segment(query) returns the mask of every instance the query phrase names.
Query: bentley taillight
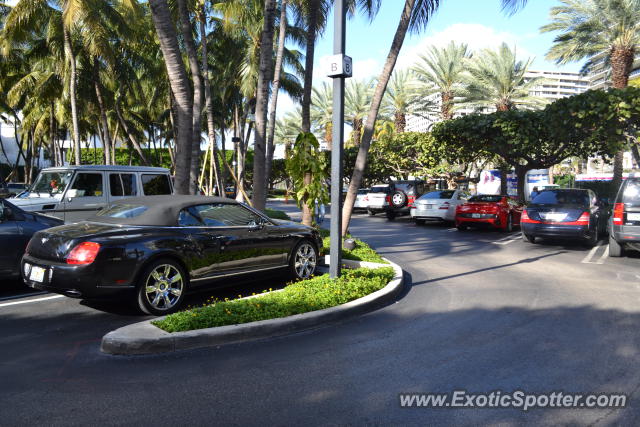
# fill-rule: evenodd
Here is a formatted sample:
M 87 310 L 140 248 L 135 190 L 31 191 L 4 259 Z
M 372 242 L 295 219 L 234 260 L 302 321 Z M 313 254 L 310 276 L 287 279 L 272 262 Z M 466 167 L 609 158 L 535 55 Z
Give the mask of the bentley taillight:
M 93 263 L 100 249 L 100 244 L 93 242 L 83 242 L 73 248 L 69 254 L 66 259 L 66 264 L 79 265 L 85 265 Z
M 576 222 L 576 224 L 581 225 L 586 225 L 588 226 L 590 222 L 590 216 L 589 212 L 584 212 L 578 219 Z

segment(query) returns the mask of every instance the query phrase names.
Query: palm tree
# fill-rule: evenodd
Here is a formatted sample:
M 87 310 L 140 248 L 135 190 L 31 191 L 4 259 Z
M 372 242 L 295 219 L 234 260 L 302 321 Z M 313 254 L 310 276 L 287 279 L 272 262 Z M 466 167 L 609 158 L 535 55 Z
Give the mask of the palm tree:
M 165 63 L 168 79 L 170 83 L 173 103 L 175 108 L 176 130 L 176 148 L 175 193 L 180 194 L 189 194 L 189 174 L 191 163 L 191 150 L 193 127 L 192 119 L 193 109 L 193 100 L 189 80 L 178 41 L 177 34 L 169 8 L 166 0 L 149 0 L 152 17 Z
M 354 146 L 359 146 L 361 141 L 361 134 L 363 125 L 363 121 L 366 116 L 370 106 L 373 94 L 374 80 L 349 80 L 345 92 L 345 121 L 352 126 L 351 140 Z
M 404 133 L 406 124 L 406 115 L 413 112 L 417 101 L 416 83 L 412 74 L 409 70 L 398 70 L 392 75 L 391 80 L 386 93 L 388 107 L 393 115 L 394 121 L 394 126 L 397 133 Z
M 547 59 L 551 59 L 560 64 L 591 58 L 586 65 L 586 69 L 593 65 L 593 60 L 599 60 L 604 52 L 605 59 L 611 65 L 611 78 L 613 87 L 620 89 L 627 87 L 631 70 L 640 42 L 640 3 L 636 0 L 591 0 L 587 1 L 571 0 L 561 0 L 561 5 L 551 9 L 551 23 L 542 27 L 541 32 L 560 31 L 547 55 Z M 622 179 L 624 151 L 620 150 L 614 157 L 614 174 L 612 188 L 618 189 Z
M 324 140 L 330 151 L 332 148 L 333 99 L 333 89 L 332 85 L 324 81 L 321 86 L 313 88 L 313 93 L 311 111 L 311 119 L 315 126 L 322 132 Z
M 426 55 L 419 55 L 420 60 L 412 69 L 421 85 L 420 91 L 423 100 L 428 100 L 435 94 L 439 95 L 440 116 L 444 121 L 453 118 L 454 105 L 461 95 L 464 79 L 464 75 L 468 61 L 472 56 L 466 44 L 459 44 L 452 41 L 443 48 L 432 46 Z

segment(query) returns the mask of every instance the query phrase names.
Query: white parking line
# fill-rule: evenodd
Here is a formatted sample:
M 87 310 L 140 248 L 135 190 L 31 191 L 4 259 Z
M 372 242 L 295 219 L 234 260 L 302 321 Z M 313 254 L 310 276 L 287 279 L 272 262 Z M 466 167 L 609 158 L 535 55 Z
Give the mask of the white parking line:
M 65 297 L 62 295 L 53 295 L 55 296 L 51 296 L 40 298 L 21 301 L 18 301 L 0 304 L 0 307 L 4 307 L 9 306 L 23 304 L 38 302 L 55 299 L 61 298 Z
M 491 243 L 499 245 L 506 245 L 514 242 L 520 239 L 521 237 L 520 233 L 518 231 L 517 233 L 513 233 L 503 238 L 496 241 L 491 242 Z
M 608 257 L 609 253 L 609 247 L 608 244 L 604 252 L 600 258 L 597 262 L 597 264 L 603 264 Z
M 598 250 L 604 243 L 604 241 L 599 241 L 589 252 L 581 262 L 587 264 L 592 263 L 591 261 L 594 256 Z M 604 262 L 604 258 L 602 257 L 599 259 L 603 261 L 601 262 Z M 605 252 L 608 254 L 608 245 L 607 248 Z

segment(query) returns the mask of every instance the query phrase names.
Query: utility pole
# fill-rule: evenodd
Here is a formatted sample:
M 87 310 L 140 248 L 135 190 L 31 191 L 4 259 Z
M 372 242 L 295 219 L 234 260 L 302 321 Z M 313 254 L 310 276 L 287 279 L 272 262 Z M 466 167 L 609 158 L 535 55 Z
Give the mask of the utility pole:
M 352 59 L 345 55 L 346 35 L 346 9 L 344 0 L 335 0 L 334 7 L 334 51 L 329 66 L 328 76 L 333 78 L 333 119 L 331 165 L 331 214 L 330 237 L 330 278 L 337 278 L 341 275 L 342 247 L 341 225 L 342 219 L 342 190 L 343 182 L 342 171 L 344 136 L 343 124 L 344 120 L 344 99 L 345 79 L 352 76 Z

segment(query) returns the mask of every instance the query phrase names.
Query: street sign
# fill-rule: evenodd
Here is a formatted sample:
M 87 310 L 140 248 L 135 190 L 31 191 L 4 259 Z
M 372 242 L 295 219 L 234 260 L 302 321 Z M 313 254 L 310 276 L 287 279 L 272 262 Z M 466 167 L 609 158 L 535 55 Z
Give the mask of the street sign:
M 327 64 L 327 76 L 333 78 L 348 78 L 352 77 L 353 70 L 352 65 L 352 58 L 344 54 L 337 54 L 329 57 Z

